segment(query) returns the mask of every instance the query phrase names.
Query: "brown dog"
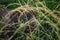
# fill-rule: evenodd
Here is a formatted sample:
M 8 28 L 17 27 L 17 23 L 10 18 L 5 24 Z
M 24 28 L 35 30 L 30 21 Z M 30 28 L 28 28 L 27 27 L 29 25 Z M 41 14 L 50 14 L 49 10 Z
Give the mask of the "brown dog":
M 0 29 L 3 30 L 7 30 L 1 34 L 6 36 L 5 37 L 8 35 L 9 35 L 9 37 L 12 36 L 13 32 L 11 32 L 11 30 L 15 30 L 20 27 L 16 25 L 20 25 L 18 24 L 19 23 L 21 24 L 22 23 L 26 24 L 24 23 L 29 23 L 25 26 L 24 31 L 24 33 L 28 33 L 33 32 L 36 27 L 37 27 L 39 23 L 37 19 L 36 18 L 36 11 L 31 7 L 27 5 L 23 5 L 25 6 L 22 6 L 10 11 L 4 15 L 4 18 L 3 16 L 2 20 L 5 24 L 5 25 Z M 17 24 L 14 25 L 10 27 L 11 26 L 7 25 L 8 24 L 15 24 L 13 23 L 17 23 Z M 10 30 L 10 32 L 5 32 L 8 30 Z M 6 24 L 7 26 L 5 27 L 4 27 Z M 10 34 L 11 34 L 12 35 L 10 35 Z

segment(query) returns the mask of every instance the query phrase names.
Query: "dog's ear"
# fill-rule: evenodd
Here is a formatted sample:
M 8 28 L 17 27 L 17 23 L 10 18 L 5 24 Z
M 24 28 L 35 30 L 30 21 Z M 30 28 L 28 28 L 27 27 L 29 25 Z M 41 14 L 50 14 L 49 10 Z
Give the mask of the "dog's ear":
M 5 8 L 0 8 L 0 18 L 7 14 L 8 13 L 8 9 L 4 7 Z
M 0 8 L 0 15 L 6 15 L 4 14 L 8 13 L 8 9 L 6 8 Z

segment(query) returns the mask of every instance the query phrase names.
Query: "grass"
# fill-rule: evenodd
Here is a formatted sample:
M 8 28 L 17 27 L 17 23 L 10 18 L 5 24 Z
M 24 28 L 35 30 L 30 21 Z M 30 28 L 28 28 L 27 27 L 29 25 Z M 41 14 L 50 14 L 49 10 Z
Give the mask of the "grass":
M 3 21 L 0 21 L 0 23 L 6 24 L 2 26 L 2 28 L 0 28 L 0 40 L 13 40 L 14 37 L 16 37 L 15 40 L 60 40 L 60 3 L 59 3 L 60 1 L 57 0 L 14 0 L 14 1 L 12 1 L 11 0 L 9 1 L 9 0 L 3 1 L 1 0 L 0 4 L 1 4 L 1 7 L 4 6 L 6 8 L 10 9 L 11 10 L 15 11 L 17 7 L 18 8 L 17 10 L 20 9 L 18 7 L 24 6 L 24 5 L 28 5 L 31 6 L 31 8 L 33 8 L 36 11 L 36 17 L 35 17 L 37 22 L 38 22 L 38 25 L 36 27 L 33 32 L 27 33 L 24 32 L 24 30 L 26 28 L 27 25 L 31 26 L 29 24 L 31 21 L 27 21 L 27 22 L 23 23 L 20 22 L 20 20 L 18 19 L 19 22 L 16 23 L 8 23 L 8 22 L 4 23 Z M 1 37 L 1 36 L 4 31 L 5 33 L 10 31 L 10 32 L 13 32 L 13 34 L 10 37 L 8 36 L 6 38 Z M 17 29 L 13 30 L 11 29 L 11 30 L 4 30 L 4 29 L 9 26 L 9 27 L 13 27 L 14 25 L 19 24 L 17 25 L 18 27 Z M 7 4 L 3 4 L 4 2 L 7 2 Z M 30 31 L 32 30 L 29 27 Z M 11 19 L 8 19 L 11 20 Z M 9 12 L 8 12 L 9 13 Z M 27 16 L 27 15 L 26 15 Z M 26 17 L 27 18 L 27 17 Z M 2 19 L 1 19 L 2 20 Z M 34 20 L 33 20 L 34 21 Z

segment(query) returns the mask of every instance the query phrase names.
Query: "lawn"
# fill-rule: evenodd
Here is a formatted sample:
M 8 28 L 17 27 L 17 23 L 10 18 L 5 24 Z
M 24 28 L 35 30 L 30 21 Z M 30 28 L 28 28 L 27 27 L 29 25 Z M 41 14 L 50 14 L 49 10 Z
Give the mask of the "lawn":
M 60 0 L 0 0 L 0 40 L 60 40 Z

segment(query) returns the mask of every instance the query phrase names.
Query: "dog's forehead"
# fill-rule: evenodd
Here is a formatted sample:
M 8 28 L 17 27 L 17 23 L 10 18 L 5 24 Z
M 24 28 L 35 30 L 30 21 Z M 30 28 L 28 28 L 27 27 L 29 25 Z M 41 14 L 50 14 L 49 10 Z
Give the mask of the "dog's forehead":
M 34 12 L 34 10 L 31 6 L 27 5 L 23 5 L 25 6 L 21 6 L 15 9 L 10 11 L 10 12 L 21 11 L 21 10 L 24 11 L 29 11 L 33 10 Z
M 23 5 L 25 6 L 22 6 L 10 11 L 8 14 L 10 14 L 10 15 L 14 13 L 14 15 L 16 11 L 19 12 L 21 12 L 19 13 L 23 15 L 23 13 L 26 13 L 35 15 L 36 13 L 36 12 L 32 7 L 28 5 Z
M 32 10 L 34 9 L 32 7 L 28 5 L 23 5 L 25 6 L 21 6 L 20 9 L 25 10 L 23 9 Z M 18 6 L 18 8 L 19 8 L 19 7 Z

